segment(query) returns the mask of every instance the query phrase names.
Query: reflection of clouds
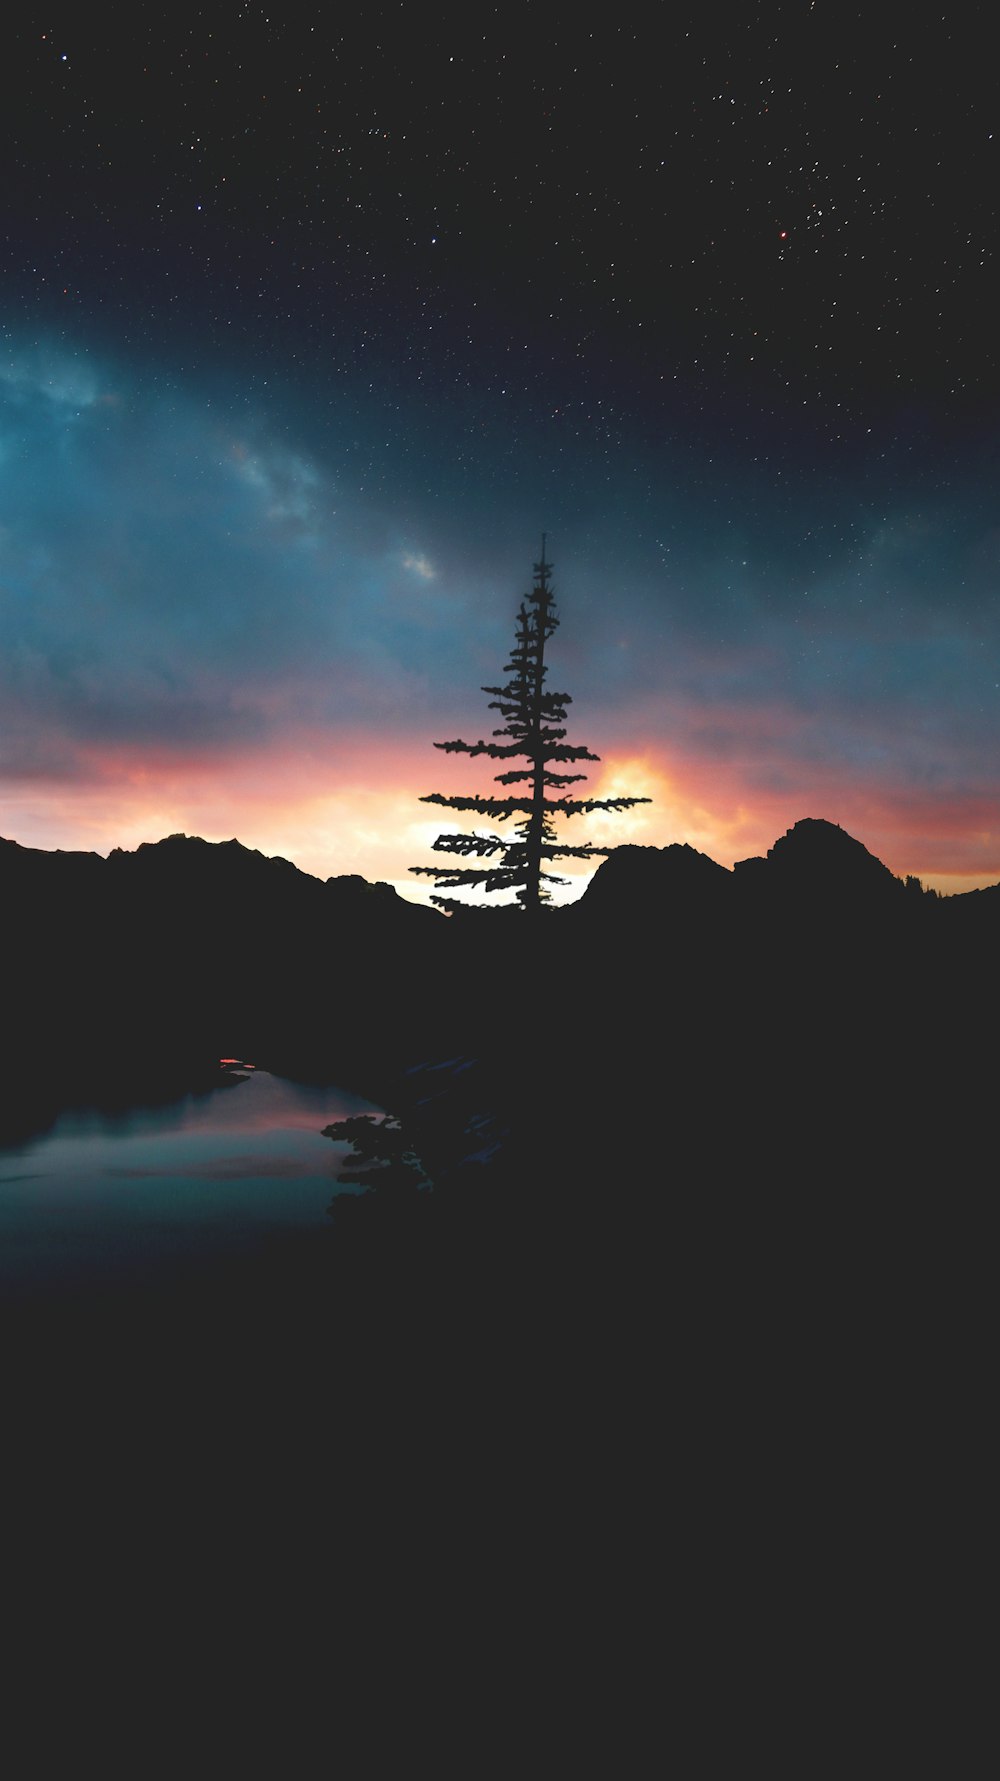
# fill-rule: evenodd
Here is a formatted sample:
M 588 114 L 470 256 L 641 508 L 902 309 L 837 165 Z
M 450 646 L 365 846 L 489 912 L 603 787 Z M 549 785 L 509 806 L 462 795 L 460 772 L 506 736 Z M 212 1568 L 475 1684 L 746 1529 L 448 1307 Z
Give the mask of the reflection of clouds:
M 225 1158 L 208 1159 L 194 1163 L 172 1167 L 135 1166 L 131 1167 L 110 1166 L 106 1171 L 111 1177 L 134 1179 L 180 1178 L 224 1181 L 228 1180 L 306 1177 L 322 1172 L 320 1156 L 314 1159 L 290 1156 L 262 1156 L 249 1153 Z

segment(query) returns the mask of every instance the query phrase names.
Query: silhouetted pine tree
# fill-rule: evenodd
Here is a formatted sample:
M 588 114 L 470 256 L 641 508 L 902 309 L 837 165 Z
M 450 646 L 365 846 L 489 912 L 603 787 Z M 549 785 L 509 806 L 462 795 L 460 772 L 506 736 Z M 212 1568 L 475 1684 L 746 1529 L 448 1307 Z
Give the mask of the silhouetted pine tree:
M 546 561 L 543 535 L 541 561 L 534 565 L 534 588 L 519 608 L 514 646 L 505 670 L 511 676 L 504 686 L 482 688 L 494 696 L 489 707 L 499 711 L 505 722 L 491 733 L 499 740 L 468 743 L 459 739 L 433 745 L 446 751 L 528 762 L 496 776 L 497 784 L 524 787 L 506 797 L 428 795 L 421 800 L 464 811 L 474 811 L 502 823 L 518 814 L 517 839 L 508 841 L 495 834 L 444 834 L 435 841 L 434 850 L 480 860 L 500 858 L 496 865 L 410 867 L 413 872 L 434 877 L 441 888 L 481 886 L 488 892 L 516 887 L 518 900 L 529 913 L 549 899 L 548 885 L 568 882 L 542 870 L 543 860 L 603 857 L 612 850 L 591 845 L 568 846 L 558 843 L 552 818 L 603 810 L 623 810 L 650 799 L 639 797 L 587 800 L 546 794 L 587 778 L 586 774 L 550 770 L 583 760 L 596 761 L 601 758 L 586 748 L 564 742 L 568 694 L 546 691 L 545 645 L 559 624 L 550 583 L 552 566 Z M 450 912 L 468 906 L 436 895 L 430 900 Z

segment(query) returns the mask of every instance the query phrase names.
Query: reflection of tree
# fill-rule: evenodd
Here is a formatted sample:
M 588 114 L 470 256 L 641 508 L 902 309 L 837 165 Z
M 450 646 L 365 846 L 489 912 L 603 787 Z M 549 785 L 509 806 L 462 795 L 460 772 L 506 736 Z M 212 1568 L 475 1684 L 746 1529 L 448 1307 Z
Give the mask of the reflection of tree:
M 586 774 L 551 771 L 578 761 L 600 759 L 587 748 L 564 743 L 568 694 L 546 691 L 545 645 L 558 625 L 543 537 L 541 561 L 534 566 L 535 583 L 532 592 L 520 606 L 514 647 L 506 667 L 511 677 L 504 686 L 481 689 L 495 695 L 489 708 L 499 710 L 505 722 L 491 734 L 506 741 L 448 741 L 434 745 L 448 752 L 528 762 L 496 776 L 497 784 L 522 787 L 508 797 L 428 795 L 421 800 L 488 816 L 501 823 L 520 812 L 516 840 L 507 841 L 494 834 L 448 834 L 437 837 L 434 850 L 484 860 L 500 857 L 497 865 L 411 867 L 410 871 L 434 877 L 441 888 L 481 885 L 486 892 L 514 888 L 525 911 L 534 912 L 549 898 L 547 884 L 567 882 L 543 871 L 542 862 L 562 857 L 602 857 L 612 850 L 591 845 L 557 845 L 552 818 L 602 810 L 622 810 L 649 799 L 636 797 L 584 800 L 546 794 L 586 778 Z M 431 900 L 448 911 L 464 908 L 460 902 L 435 896 Z
M 350 1167 L 339 1172 L 338 1180 L 343 1183 L 360 1185 L 367 1191 L 378 1188 L 380 1197 L 404 1198 L 432 1185 L 400 1122 L 391 1114 L 378 1119 L 371 1115 L 358 1115 L 336 1122 L 325 1128 L 322 1135 L 351 1144 L 356 1155 L 348 1159 Z

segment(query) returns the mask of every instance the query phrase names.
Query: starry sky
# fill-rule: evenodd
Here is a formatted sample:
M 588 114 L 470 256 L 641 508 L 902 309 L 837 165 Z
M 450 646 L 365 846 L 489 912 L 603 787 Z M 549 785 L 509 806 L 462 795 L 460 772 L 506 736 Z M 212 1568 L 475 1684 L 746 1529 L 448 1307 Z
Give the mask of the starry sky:
M 527 5 L 457 8 L 407 3 L 356 8 L 108 6 L 7 26 L 0 83 L 0 834 L 32 846 L 108 850 L 180 831 L 240 840 L 322 875 L 357 871 L 422 900 L 434 885 L 407 875 L 448 821 L 419 795 L 487 789 L 490 777 L 432 742 L 484 735 L 495 720 L 480 686 L 499 681 L 544 530 L 562 623 L 549 648 L 551 685 L 572 693 L 570 739 L 599 753 L 585 792 L 649 796 L 632 813 L 574 820 L 567 841 L 691 843 L 726 865 L 765 848 L 802 816 L 838 821 L 892 868 L 949 891 L 1000 880 L 1000 407 L 997 99 L 990 9 L 796 3 L 608 10 Z

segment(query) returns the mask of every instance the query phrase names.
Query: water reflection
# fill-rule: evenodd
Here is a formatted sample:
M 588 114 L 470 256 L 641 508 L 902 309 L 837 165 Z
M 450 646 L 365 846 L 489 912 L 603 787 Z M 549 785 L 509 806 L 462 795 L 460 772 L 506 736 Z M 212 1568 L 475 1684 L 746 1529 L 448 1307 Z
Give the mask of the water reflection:
M 171 1104 L 107 1111 L 94 1108 L 66 1110 L 45 1134 L 0 1149 L 0 1290 L 12 1294 L 59 1282 L 93 1280 L 204 1253 L 237 1249 L 271 1233 L 324 1225 L 332 1192 L 359 1190 L 336 1180 L 351 1147 L 322 1136 L 329 1123 L 380 1109 L 340 1088 L 295 1083 L 260 1070 L 205 1093 L 189 1094 Z

